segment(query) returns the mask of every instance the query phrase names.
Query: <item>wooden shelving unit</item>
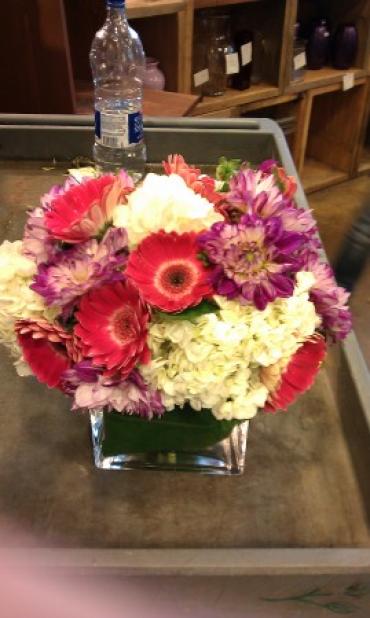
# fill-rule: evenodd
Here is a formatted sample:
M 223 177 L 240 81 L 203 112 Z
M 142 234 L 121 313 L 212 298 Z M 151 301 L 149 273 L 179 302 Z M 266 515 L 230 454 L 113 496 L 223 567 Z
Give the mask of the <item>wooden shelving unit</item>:
M 286 135 L 306 192 L 311 192 L 343 181 L 355 174 L 370 171 L 370 147 L 362 148 L 365 132 L 364 126 L 370 77 L 370 3 L 365 0 L 326 0 L 325 6 L 332 25 L 347 21 L 355 22 L 358 28 L 360 43 L 355 65 L 347 70 L 337 70 L 329 66 L 316 70 L 307 70 L 302 80 L 292 81 L 294 23 L 298 20 L 313 20 L 317 4 L 307 0 L 237 0 L 189 0 L 180 7 L 178 2 L 161 1 L 129 0 L 129 11 L 133 10 L 133 4 L 150 5 L 151 16 L 157 10 L 157 28 L 165 25 L 164 18 L 158 17 L 160 10 L 164 12 L 164 5 L 172 4 L 174 9 L 183 16 L 178 42 L 179 56 L 183 58 L 176 87 L 188 93 L 192 88 L 192 52 L 194 40 L 194 25 L 199 9 L 220 9 L 230 11 L 232 24 L 244 24 L 262 31 L 267 39 L 273 42 L 274 61 L 263 76 L 263 81 L 243 91 L 228 89 L 224 95 L 216 97 L 203 97 L 190 114 L 195 116 L 216 117 L 268 116 L 276 119 L 282 126 L 289 125 Z M 154 45 L 148 34 L 147 28 L 153 29 L 155 21 L 146 19 L 134 23 L 143 36 L 144 46 L 148 41 L 151 55 Z M 352 72 L 354 82 L 353 89 L 343 92 L 343 76 Z M 141 6 L 139 15 L 144 16 L 145 7 Z M 160 47 L 156 53 L 163 63 Z
M 290 83 L 285 90 L 288 92 L 301 92 L 329 85 L 336 84 L 338 85 L 338 89 L 341 89 L 343 82 L 343 77 L 349 73 L 353 73 L 355 81 L 359 78 L 367 76 L 367 70 L 355 67 L 345 70 L 339 70 L 329 67 L 325 67 L 319 70 L 307 70 L 303 78 L 303 79 L 295 81 Z
M 363 116 L 363 120 L 361 129 L 360 136 L 354 161 L 353 171 L 354 175 L 359 174 L 359 175 L 370 174 L 370 84 L 369 82 L 368 91 L 368 96 L 365 113 Z
M 370 0 L 325 0 L 325 9 L 332 26 L 342 22 L 356 22 L 360 43 L 355 65 L 347 70 L 337 70 L 329 66 L 316 70 L 307 70 L 302 80 L 292 81 L 294 23 L 298 20 L 309 23 L 315 18 L 318 4 L 309 0 L 208 0 L 127 0 L 128 15 L 142 38 L 147 54 L 158 58 L 166 76 L 167 89 L 187 93 L 192 92 L 193 68 L 192 57 L 196 22 L 199 10 L 225 10 L 230 12 L 233 27 L 245 27 L 259 31 L 270 44 L 270 61 L 266 63 L 261 82 L 243 91 L 228 89 L 223 96 L 202 98 L 190 113 L 194 116 L 219 117 L 267 116 L 276 119 L 283 128 L 306 192 L 315 191 L 343 181 L 359 173 L 370 172 L 370 145 L 363 147 L 365 142 L 367 110 L 370 106 L 369 88 L 370 78 Z M 80 27 L 73 35 L 73 17 L 81 4 L 92 4 L 95 0 L 63 0 L 69 18 L 72 60 L 77 50 L 86 60 L 87 52 L 83 47 Z M 350 90 L 343 92 L 343 76 L 353 72 L 354 85 Z M 88 44 L 96 28 L 89 23 L 84 30 Z M 95 4 L 95 23 L 103 20 L 104 6 L 97 10 Z M 74 67 L 81 69 L 78 59 Z M 85 79 L 88 70 L 85 62 Z M 73 46 L 74 35 L 77 43 Z
M 261 1 L 263 0 L 204 0 L 194 0 L 194 9 L 200 9 L 209 8 L 222 7 L 240 4 L 246 4 Z
M 226 110 L 254 102 L 268 100 L 279 95 L 279 88 L 266 83 L 261 83 L 256 85 L 252 85 L 249 89 L 242 91 L 228 89 L 225 94 L 217 97 L 204 97 L 201 102 L 197 104 L 196 108 L 193 112 L 193 115 L 206 115 L 214 112 Z
M 158 58 L 166 79 L 166 90 L 190 95 L 192 91 L 194 32 L 199 9 L 230 11 L 232 27 L 258 31 L 269 48 L 262 69 L 261 82 L 243 91 L 229 89 L 220 97 L 204 97 L 188 114 L 210 117 L 240 117 L 254 113 L 280 119 L 287 110 L 294 119 L 294 134 L 289 134 L 289 143 L 299 172 L 308 192 L 370 170 L 370 140 L 364 148 L 369 105 L 368 98 L 370 75 L 370 0 L 327 0 L 321 3 L 310 0 L 127 0 L 128 16 L 132 25 L 140 34 L 147 55 Z M 84 111 L 89 111 L 89 83 L 92 90 L 88 53 L 93 35 L 105 19 L 105 0 L 18 0 L 6 3 L 1 45 L 4 50 L 13 49 L 13 56 L 21 56 L 22 67 L 15 75 L 5 62 L 0 70 L 4 84 L 11 79 L 13 85 L 2 98 L 2 112 L 72 113 L 77 111 L 81 95 L 86 103 Z M 340 71 L 328 66 L 318 71 L 307 71 L 302 80 L 292 81 L 294 25 L 298 19 L 310 23 L 317 14 L 319 6 L 324 7 L 333 29 L 338 23 L 355 22 L 359 33 L 359 50 L 353 67 L 346 71 Z M 354 86 L 347 95 L 343 90 L 343 75 L 353 72 Z M 320 122 L 320 106 L 324 106 L 325 97 L 329 97 L 331 109 L 325 113 L 325 127 Z M 334 135 L 346 135 L 346 144 L 338 145 Z M 36 77 L 35 68 L 42 65 L 42 69 Z M 167 112 L 174 113 L 169 103 Z
M 361 174 L 370 173 L 370 147 L 363 147 L 359 164 L 358 169 L 358 173 Z
M 355 82 L 354 87 L 344 92 L 337 84 L 328 85 L 310 91 L 303 96 L 308 103 L 307 122 L 305 129 L 301 134 L 301 154 L 298 158 L 297 164 L 306 192 L 318 190 L 345 180 L 353 175 L 353 168 L 354 158 L 361 134 L 362 122 L 366 108 L 368 88 L 368 83 L 363 77 Z
M 268 0 L 252 0 L 248 2 L 215 0 L 194 0 L 194 9 L 222 7 L 231 11 L 232 15 L 237 11 L 260 12 L 268 17 L 272 10 L 276 11 L 276 31 L 282 42 L 277 54 L 280 58 L 275 73 L 262 83 L 241 92 L 230 89 L 221 97 L 204 97 L 191 114 L 212 117 L 235 117 L 265 114 L 278 120 L 287 103 L 291 102 L 290 111 L 295 126 L 294 133 L 286 136 L 306 191 L 311 192 L 343 181 L 359 172 L 370 171 L 370 149 L 361 148 L 362 133 L 370 76 L 370 3 L 363 0 L 344 0 L 339 3 L 334 0 L 328 0 L 325 4 L 334 25 L 346 21 L 354 21 L 358 27 L 360 43 L 355 65 L 347 70 L 338 70 L 328 66 L 320 70 L 307 70 L 303 79 L 295 81 L 291 80 L 293 60 L 293 39 L 294 25 L 298 18 L 313 18 L 316 3 L 305 0 L 286 0 L 283 13 L 278 13 Z M 354 82 L 352 90 L 344 92 L 343 76 L 352 72 Z
M 187 0 L 127 0 L 127 12 L 129 19 L 133 19 L 163 15 L 174 14 L 187 8 Z
M 311 157 L 307 157 L 305 161 L 301 176 L 303 187 L 306 193 L 308 193 L 326 188 L 334 184 L 337 184 L 346 180 L 349 178 L 349 173 L 336 169 L 336 168 Z
M 203 0 L 127 0 L 128 15 L 133 26 L 141 36 L 147 55 L 157 57 L 166 77 L 166 90 L 186 93 L 192 93 L 195 24 L 199 10 L 225 10 L 230 12 L 233 27 L 244 27 L 259 31 L 270 45 L 269 60 L 263 68 L 262 81 L 243 91 L 228 89 L 223 96 L 202 98 L 189 113 L 194 116 L 219 117 L 267 116 L 276 119 L 283 128 L 306 191 L 311 192 L 342 181 L 358 173 L 370 171 L 370 149 L 364 148 L 366 107 L 370 77 L 370 2 L 366 0 L 326 0 L 325 6 L 332 25 L 347 21 L 354 21 L 358 27 L 360 43 L 355 65 L 346 71 L 327 66 L 319 70 L 307 70 L 302 80 L 292 81 L 294 23 L 298 20 L 313 20 L 318 4 L 308 0 Z M 104 2 L 95 0 L 48 0 L 64 4 L 73 70 L 73 81 L 86 84 L 89 77 L 88 50 L 93 34 L 104 19 Z M 351 90 L 343 92 L 343 76 L 353 72 L 354 84 Z M 83 14 L 88 16 L 82 25 L 78 15 Z

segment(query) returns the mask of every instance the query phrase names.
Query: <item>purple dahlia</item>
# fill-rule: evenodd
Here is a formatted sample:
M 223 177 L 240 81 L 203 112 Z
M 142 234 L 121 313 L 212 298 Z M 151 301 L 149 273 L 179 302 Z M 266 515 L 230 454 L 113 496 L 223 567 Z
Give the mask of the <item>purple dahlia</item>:
M 111 411 L 141 416 L 149 419 L 163 414 L 165 410 L 159 392 L 150 388 L 146 383 L 138 370 L 134 369 L 126 380 L 103 377 L 99 368 L 93 367 L 90 361 L 82 361 L 64 372 L 61 384 L 65 393 L 74 397 L 73 410 L 86 409 L 106 408 Z
M 199 240 L 200 246 L 212 266 L 212 281 L 216 293 L 232 299 L 237 298 L 243 304 L 254 304 L 258 309 L 264 310 L 267 304 L 278 297 L 285 298 L 289 297 L 293 294 L 294 286 L 294 275 L 301 267 L 301 260 L 297 254 L 305 240 L 304 235 L 298 233 L 284 231 L 280 218 L 274 217 L 266 219 L 252 215 L 244 215 L 238 224 L 220 223 L 214 224 L 210 230 L 200 235 Z
M 322 319 L 322 326 L 329 338 L 334 342 L 344 339 L 348 334 L 352 327 L 352 322 L 351 313 L 347 305 L 350 294 L 343 288 L 337 285 L 332 269 L 327 263 L 321 262 L 318 255 L 314 253 L 310 253 L 305 258 L 303 269 L 312 272 L 315 277 L 315 283 L 310 292 L 310 300 L 314 303 L 316 311 Z
M 50 236 L 45 224 L 45 215 L 55 198 L 63 194 L 78 182 L 69 177 L 62 186 L 58 185 L 54 185 L 48 193 L 43 195 L 41 199 L 41 206 L 37 207 L 29 213 L 24 231 L 23 246 L 23 252 L 26 256 L 35 261 L 37 265 L 54 259 L 60 249 L 58 245 Z
M 259 170 L 243 169 L 233 177 L 230 183 L 230 192 L 226 195 L 227 204 L 222 207 L 227 212 L 232 213 L 232 217 L 228 217 L 234 222 L 238 222 L 243 214 L 255 215 L 263 218 L 274 217 L 281 217 L 283 228 L 287 231 L 307 234 L 308 240 L 317 232 L 317 227 L 310 210 L 298 208 L 292 198 L 283 194 L 277 185 L 275 175 L 261 167 Z
M 225 200 L 220 208 L 226 219 L 231 222 L 238 222 L 244 214 L 252 214 L 256 203 L 262 201 L 272 208 L 280 205 L 283 200 L 283 196 L 276 185 L 274 175 L 265 175 L 262 171 L 258 171 L 244 167 L 230 179 L 229 184 L 230 190 L 225 196 Z
M 95 286 L 120 280 L 123 278 L 123 269 L 127 260 L 127 235 L 124 229 L 109 228 L 100 244 L 96 239 L 92 239 L 59 253 L 51 263 L 39 265 L 38 272 L 31 287 L 34 291 L 44 297 L 47 305 L 66 306 Z

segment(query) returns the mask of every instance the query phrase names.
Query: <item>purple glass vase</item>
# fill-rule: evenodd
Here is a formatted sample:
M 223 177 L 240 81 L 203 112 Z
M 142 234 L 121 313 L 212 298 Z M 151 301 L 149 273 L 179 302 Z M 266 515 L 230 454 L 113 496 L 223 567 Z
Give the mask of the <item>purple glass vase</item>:
M 346 70 L 354 65 L 357 53 L 358 45 L 358 32 L 355 25 L 347 23 L 348 24 L 340 24 L 335 33 L 333 40 L 332 50 L 333 66 L 338 69 Z
M 144 88 L 155 90 L 164 90 L 165 86 L 165 78 L 164 73 L 160 70 L 159 66 L 159 62 L 157 59 L 149 57 L 150 58 L 146 58 L 146 66 L 144 74 L 144 78 L 143 82 Z
M 316 70 L 321 69 L 328 61 L 329 57 L 330 33 L 328 29 L 326 20 L 322 18 L 319 22 L 315 24 L 307 42 L 307 68 Z

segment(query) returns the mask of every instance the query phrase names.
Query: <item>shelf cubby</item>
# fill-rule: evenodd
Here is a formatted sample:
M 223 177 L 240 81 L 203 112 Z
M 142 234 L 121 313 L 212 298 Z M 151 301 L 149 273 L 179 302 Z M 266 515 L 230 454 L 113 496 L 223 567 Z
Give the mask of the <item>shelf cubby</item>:
M 291 92 L 298 92 L 334 83 L 340 83 L 345 73 L 353 73 L 355 79 L 368 75 L 370 67 L 370 4 L 365 0 L 325 0 L 318 2 L 312 2 L 312 0 L 292 0 L 292 19 L 290 27 L 287 31 L 288 40 L 287 45 L 285 80 L 285 88 Z M 314 70 L 307 69 L 303 78 L 299 80 L 292 80 L 293 52 L 294 23 L 299 22 L 301 26 L 301 38 L 307 39 L 313 21 L 324 17 L 332 34 L 340 23 L 354 23 L 357 28 L 359 41 L 357 55 L 353 66 L 345 70 L 339 70 L 332 67 L 330 53 L 327 64 L 322 69 Z
M 352 172 L 354 154 L 361 130 L 361 124 L 366 104 L 367 92 L 367 85 L 365 80 L 359 80 L 352 89 L 345 91 L 339 90 L 334 86 L 310 92 L 310 113 L 303 161 L 300 171 L 304 188 L 308 192 L 324 188 L 345 180 L 351 176 Z

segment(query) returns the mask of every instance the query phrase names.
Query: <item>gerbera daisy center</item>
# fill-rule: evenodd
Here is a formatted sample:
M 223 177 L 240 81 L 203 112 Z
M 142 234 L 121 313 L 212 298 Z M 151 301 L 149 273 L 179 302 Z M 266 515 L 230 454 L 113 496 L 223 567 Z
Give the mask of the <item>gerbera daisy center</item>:
M 159 285 L 166 293 L 175 294 L 181 294 L 188 293 L 192 288 L 196 280 L 196 275 L 190 265 L 182 263 L 175 263 L 168 265 L 164 265 L 164 268 L 160 269 L 158 280 Z
M 130 340 L 135 338 L 132 321 L 133 317 L 133 313 L 131 308 L 126 306 L 116 312 L 113 318 L 112 323 L 112 330 L 117 340 L 121 343 L 126 343 Z

